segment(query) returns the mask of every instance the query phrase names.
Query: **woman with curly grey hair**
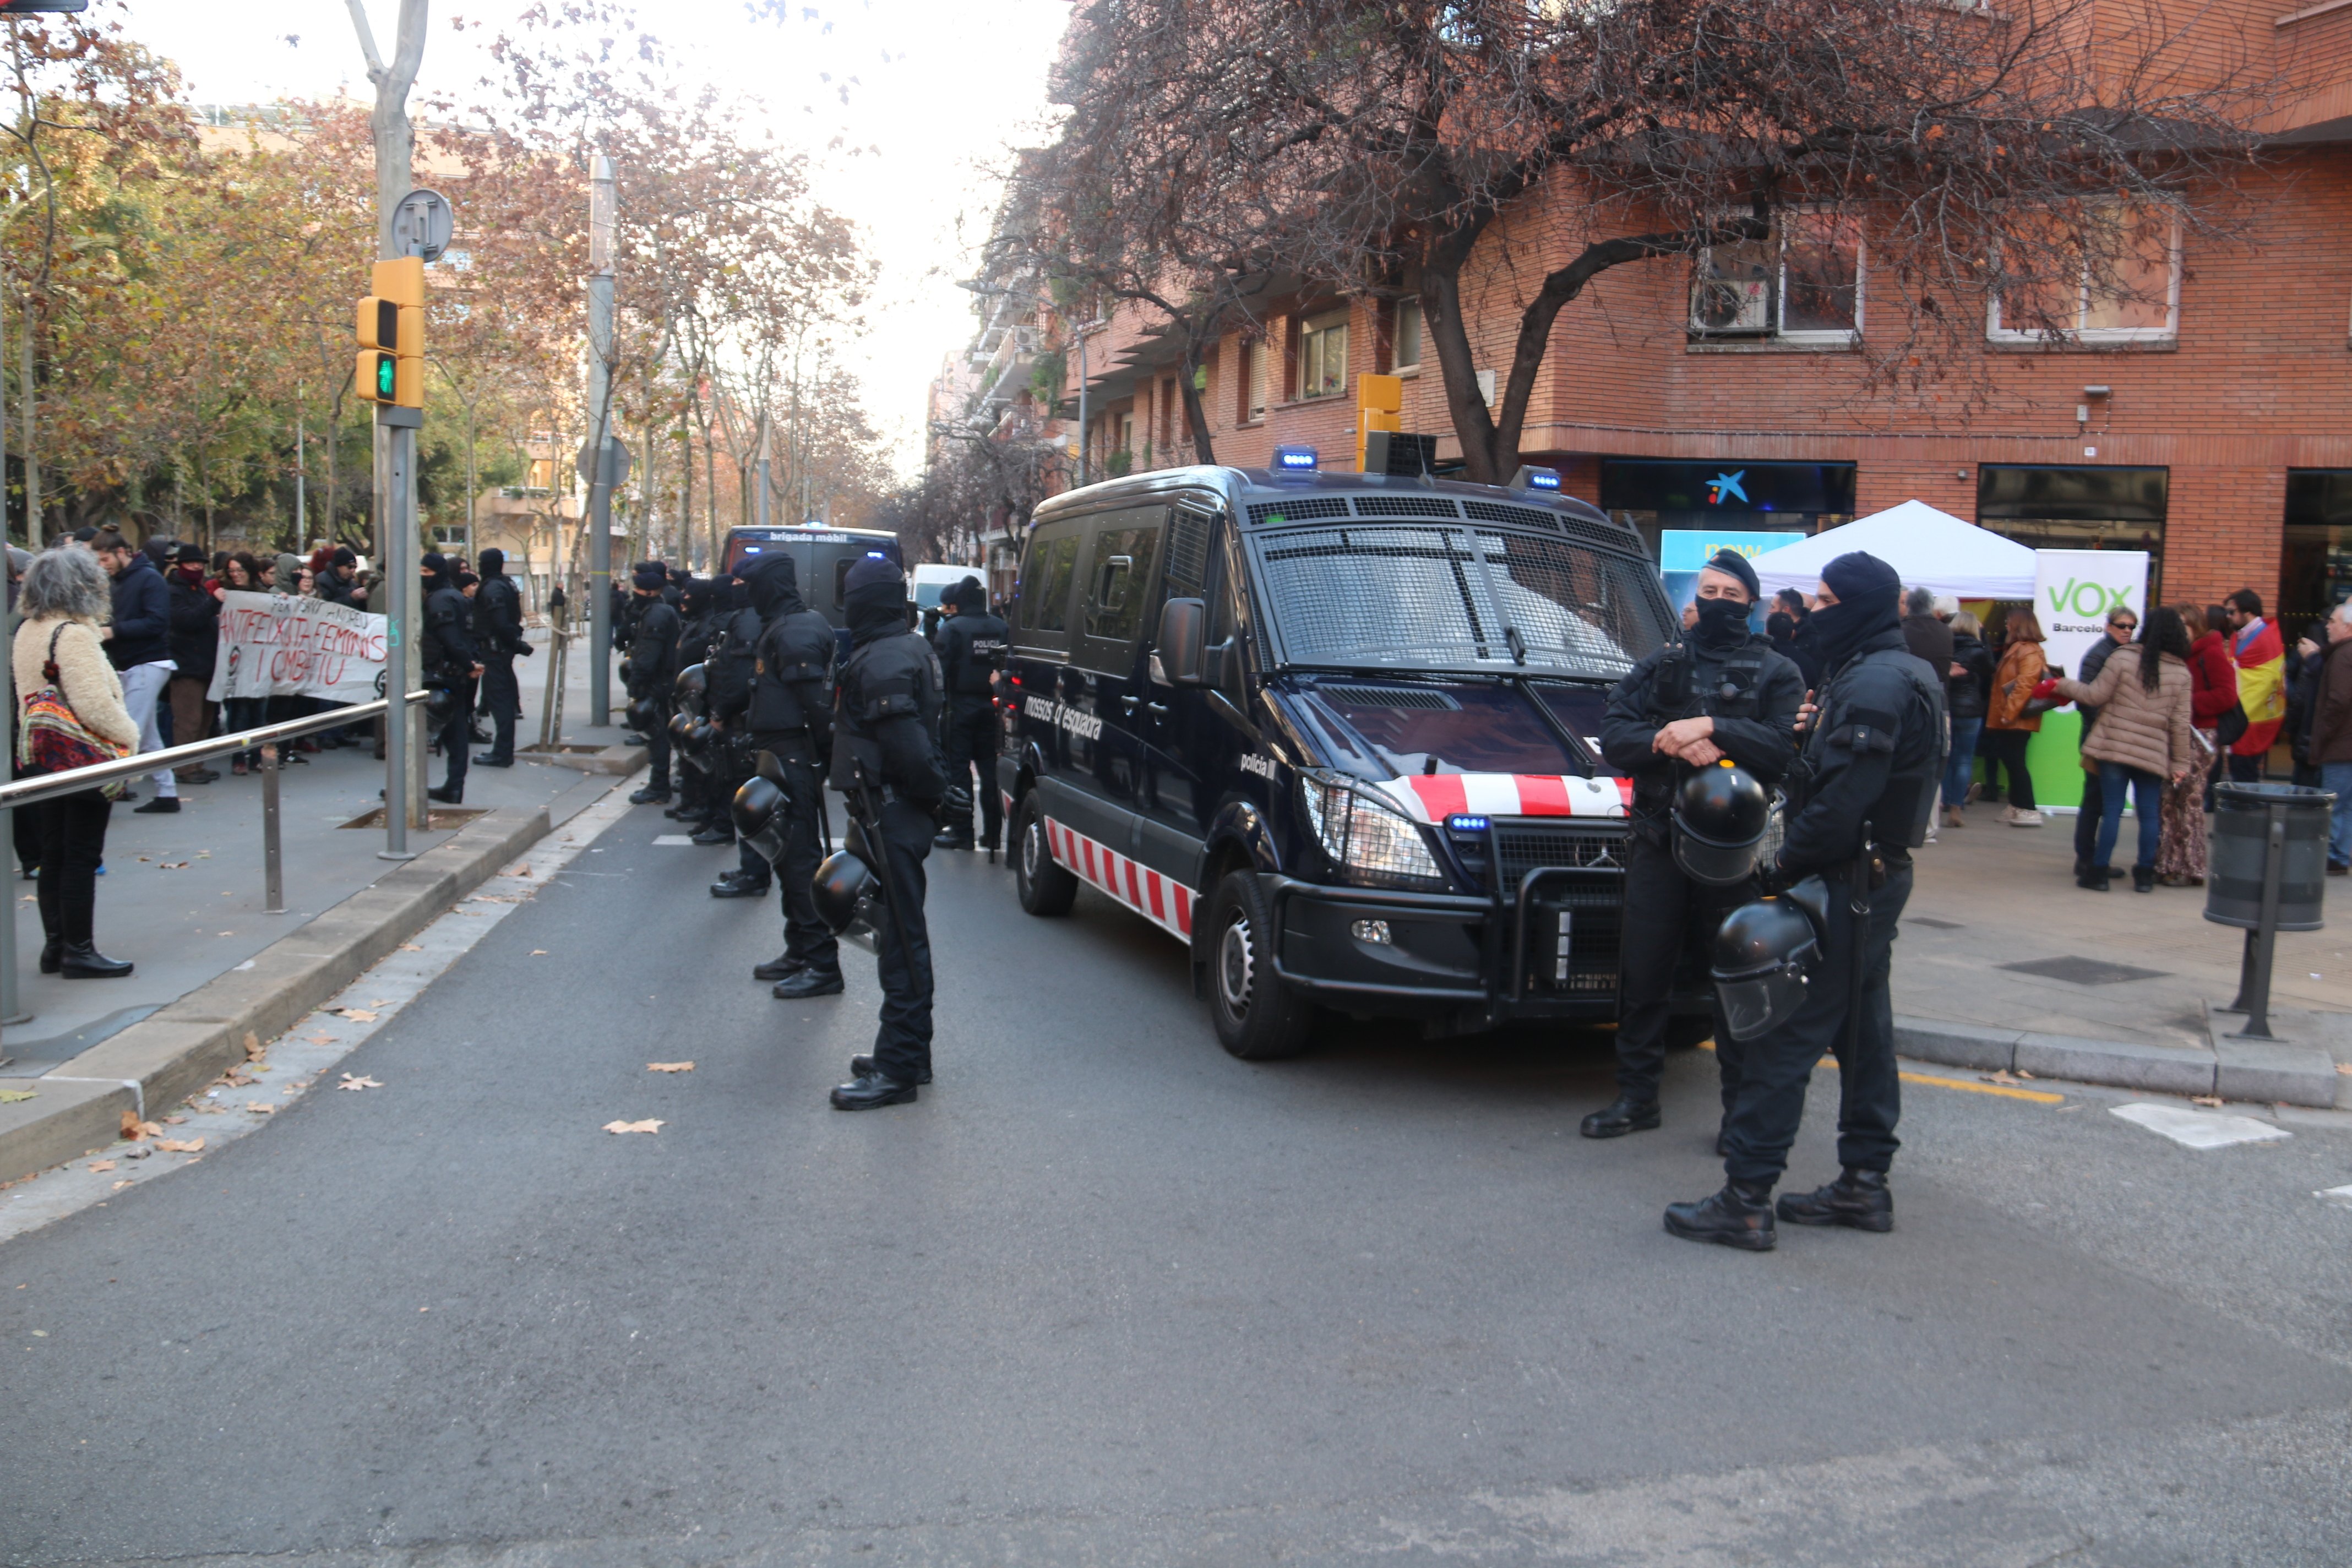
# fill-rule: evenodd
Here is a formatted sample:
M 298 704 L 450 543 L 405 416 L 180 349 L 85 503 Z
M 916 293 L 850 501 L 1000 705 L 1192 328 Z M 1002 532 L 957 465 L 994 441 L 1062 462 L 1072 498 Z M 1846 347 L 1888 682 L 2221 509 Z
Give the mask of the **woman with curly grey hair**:
M 139 745 L 140 726 L 124 707 L 121 682 L 106 656 L 99 627 L 111 612 L 109 576 L 93 552 L 68 543 L 43 552 L 26 571 L 16 606 L 23 617 L 11 649 L 20 721 L 30 696 L 54 687 L 88 731 L 130 753 Z M 102 856 L 112 800 L 95 787 L 42 802 L 30 808 L 37 819 L 39 844 L 38 903 L 45 934 L 40 970 L 69 979 L 127 977 L 134 965 L 102 955 L 94 947 L 95 876 Z

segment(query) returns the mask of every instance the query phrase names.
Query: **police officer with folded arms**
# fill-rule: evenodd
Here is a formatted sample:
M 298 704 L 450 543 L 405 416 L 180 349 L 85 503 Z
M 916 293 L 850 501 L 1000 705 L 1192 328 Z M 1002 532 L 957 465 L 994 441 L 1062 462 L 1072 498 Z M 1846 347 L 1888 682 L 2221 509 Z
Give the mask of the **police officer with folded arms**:
M 823 773 L 830 749 L 836 639 L 830 625 L 798 596 L 795 563 L 786 554 L 765 559 L 751 569 L 748 582 L 760 621 L 747 710 L 742 717 L 753 752 L 769 752 L 780 766 L 785 818 L 775 871 L 782 891 L 785 946 L 779 957 L 753 968 L 753 978 L 772 983 L 772 995 L 782 1001 L 840 994 L 844 988 L 835 936 L 817 913 L 811 887 L 823 854 Z
M 906 584 L 898 565 L 877 552 L 853 565 L 845 579 L 845 613 L 854 647 L 840 669 L 834 717 L 830 784 L 848 795 L 873 856 L 887 911 L 877 929 L 877 971 L 884 995 L 875 1049 L 851 1060 L 852 1080 L 833 1089 L 830 1101 L 837 1110 L 856 1110 L 915 1101 L 919 1085 L 931 1081 L 933 973 L 924 907 L 925 866 L 949 787 L 938 744 L 943 679 L 936 652 L 908 626 Z
M 936 640 L 946 692 L 942 736 L 945 768 L 950 782 L 963 787 L 975 770 L 982 828 L 980 845 L 992 855 L 999 846 L 1002 826 L 1002 801 L 994 777 L 994 761 L 1001 744 L 1001 726 L 995 705 L 995 680 L 1004 668 L 1010 631 L 1004 621 L 989 611 L 985 589 L 976 576 L 968 576 L 956 585 L 945 604 L 946 615 Z M 935 847 L 971 851 L 975 846 L 969 813 L 948 821 L 935 841 Z
M 515 729 L 521 709 L 514 660 L 519 657 L 531 657 L 535 651 L 525 637 L 520 587 L 504 573 L 505 552 L 492 548 L 483 550 L 478 557 L 481 583 L 473 602 L 475 641 L 482 667 L 481 691 L 488 705 L 494 731 L 489 751 L 472 759 L 478 766 L 511 767 L 514 762 Z
M 1580 1131 L 1588 1138 L 1611 1138 L 1661 1126 L 1659 1089 L 1671 1026 L 1670 996 L 1685 959 L 1703 963 L 1722 917 L 1759 891 L 1744 853 L 1727 872 L 1678 847 L 1759 838 L 1769 805 L 1765 792 L 1782 778 L 1795 759 L 1795 722 L 1806 691 L 1798 668 L 1748 627 L 1759 584 L 1748 559 L 1727 549 L 1710 559 L 1698 576 L 1696 621 L 1683 639 L 1644 658 L 1611 690 L 1599 740 L 1607 763 L 1633 782 L 1622 929 L 1617 1100 L 1584 1119 Z M 1717 1058 L 1727 1117 L 1738 1071 L 1738 1048 L 1717 1027 Z
M 1726 1186 L 1707 1199 L 1668 1206 L 1664 1224 L 1673 1235 L 1759 1251 L 1776 1245 L 1775 1220 L 1884 1232 L 1894 1225 L 1887 1175 L 1895 1149 L 1899 1100 L 1889 986 L 1893 941 L 1912 885 L 1911 848 L 1923 841 L 1945 751 L 1942 675 L 1908 652 L 1900 622 L 1900 577 L 1887 563 L 1857 551 L 1825 566 L 1813 617 L 1825 682 L 1801 721 L 1804 751 L 1790 776 L 1783 845 L 1766 879 L 1786 892 L 1733 912 L 1719 936 L 1715 972 L 1729 1026 L 1747 1037 L 1741 1078 L 1726 1131 Z M 1771 1200 L 1801 1121 L 1811 1071 L 1825 1054 L 1838 1062 L 1840 1177 L 1812 1192 Z

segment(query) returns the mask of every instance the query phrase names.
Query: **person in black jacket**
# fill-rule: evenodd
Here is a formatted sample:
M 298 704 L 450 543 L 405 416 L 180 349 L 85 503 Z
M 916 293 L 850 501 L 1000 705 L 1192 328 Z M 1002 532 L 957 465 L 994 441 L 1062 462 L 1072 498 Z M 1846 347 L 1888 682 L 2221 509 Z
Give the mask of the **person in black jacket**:
M 845 607 L 854 647 L 842 668 L 835 701 L 830 784 L 857 798 L 852 809 L 872 819 L 880 842 L 867 841 L 888 903 L 877 939 L 877 973 L 885 995 L 873 1053 L 851 1059 L 853 1079 L 831 1091 L 835 1109 L 857 1110 L 915 1101 L 919 1085 L 931 1079 L 933 972 L 924 908 L 925 866 L 949 782 L 940 762 L 938 735 L 942 679 L 937 654 L 906 622 L 906 582 L 897 564 L 877 552 L 858 562 L 846 574 Z
M 823 763 L 830 744 L 836 640 L 833 628 L 799 598 L 794 563 L 789 556 L 775 556 L 755 566 L 750 586 L 761 617 L 751 681 L 741 710 L 730 713 L 727 722 L 746 727 L 751 752 L 772 753 L 783 770 L 787 797 L 784 849 L 776 869 L 782 895 L 785 947 L 779 957 L 753 968 L 753 978 L 773 983 L 772 995 L 784 1001 L 836 994 L 843 989 L 835 937 L 818 917 L 811 886 L 824 850 Z
M 1954 648 L 1952 661 L 1946 673 L 1946 703 L 1950 730 L 1950 746 L 1942 792 L 1946 826 L 1965 826 L 1962 813 L 1971 783 L 1976 745 L 1989 710 L 1990 685 L 1997 663 L 1981 638 L 1981 625 L 1972 614 L 1962 610 L 1953 617 Z
M 436 738 L 448 763 L 445 784 L 426 791 L 431 799 L 447 804 L 460 804 L 467 770 L 474 682 L 483 673 L 472 635 L 472 607 L 458 587 L 445 558 L 435 552 L 422 556 L 425 596 L 422 634 L 419 646 L 421 672 L 426 686 L 448 691 L 450 701 Z
M 356 584 L 357 555 L 349 546 L 338 546 L 331 552 L 324 567 L 314 581 L 318 597 L 326 602 L 364 609 Z
M 646 734 L 652 781 L 631 795 L 631 803 L 668 805 L 673 798 L 669 782 L 671 756 L 667 722 L 672 709 L 678 646 L 683 627 L 679 614 L 663 599 L 668 575 L 657 562 L 642 564 L 633 575 L 633 632 L 629 644 L 627 689 L 633 706 L 641 701 L 652 704 L 653 718 Z
M 478 557 L 481 582 L 473 600 L 475 643 L 483 669 L 482 686 L 494 729 L 490 750 L 473 758 L 478 766 L 509 767 L 513 765 L 515 728 L 522 710 L 513 659 L 532 655 L 534 651 L 525 637 L 520 595 L 518 585 L 504 574 L 505 556 L 501 549 L 483 549 Z
M 158 716 L 158 706 L 173 668 L 169 648 L 170 594 L 147 553 L 110 529 L 96 533 L 89 546 L 111 578 L 112 623 L 100 630 L 110 660 L 121 679 L 125 710 L 140 724 L 142 753 L 164 748 Z M 180 809 L 174 775 L 169 768 L 153 772 L 156 797 L 134 808 L 137 814 L 176 814 Z
M 982 826 L 980 846 L 992 853 L 998 847 L 1002 827 L 1002 799 L 994 773 L 1002 731 L 994 701 L 995 679 L 1003 668 L 1010 637 L 1006 623 L 988 612 L 985 590 L 976 576 L 964 578 L 946 602 L 948 612 L 936 642 L 943 674 L 947 706 L 942 722 L 944 763 L 951 784 L 961 784 L 974 771 Z M 935 847 L 966 850 L 975 847 L 971 818 L 968 815 L 947 823 L 935 841 Z
M 694 841 L 702 844 L 729 843 L 733 839 L 731 826 L 715 837 L 710 836 L 712 823 L 726 819 L 726 802 L 717 797 L 709 754 L 695 758 L 673 749 L 677 802 L 665 811 L 664 816 L 690 824 L 695 829 Z M 718 585 L 711 581 L 689 576 L 683 586 L 678 605 L 680 628 L 675 663 L 678 672 L 706 663 L 711 637 L 717 627 Z M 677 708 L 675 677 L 671 691 L 673 711 Z
M 187 542 L 178 547 L 173 569 L 166 579 L 170 626 L 168 642 L 174 669 L 167 687 L 173 714 L 174 744 L 187 744 L 209 737 L 217 705 L 206 699 L 215 665 L 221 603 L 216 586 L 205 578 L 205 555 L 201 546 Z M 178 784 L 208 784 L 221 775 L 200 761 L 184 765 L 175 774 Z
M 1805 693 L 1798 668 L 1750 631 L 1748 619 L 1759 586 L 1753 568 L 1740 553 L 1724 550 L 1701 569 L 1695 605 L 1699 617 L 1685 640 L 1644 657 L 1609 693 L 1600 736 L 1601 753 L 1614 770 L 1633 781 L 1620 939 L 1621 977 L 1617 1100 L 1581 1121 L 1582 1136 L 1605 1139 L 1660 1127 L 1659 1089 L 1674 1022 L 1670 1011 L 1676 974 L 1710 943 L 1725 915 L 1758 894 L 1753 883 L 1717 888 L 1687 877 L 1674 857 L 1671 809 L 1675 792 L 1695 772 L 1728 758 L 1769 790 L 1785 775 L 1795 757 L 1794 724 Z M 1712 1017 L 1684 1019 L 1685 1046 L 1714 1035 L 1724 1110 L 1727 1116 L 1739 1079 L 1740 1047 Z
M 758 642 L 762 626 L 760 613 L 752 607 L 748 585 L 738 577 L 721 576 L 711 583 L 713 605 L 703 654 L 706 710 L 713 720 L 714 733 L 708 758 L 711 809 L 694 842 L 713 847 L 737 842 L 730 805 L 735 792 L 752 775 L 754 750 L 742 721 L 755 678 Z M 724 896 L 719 886 L 751 877 L 754 892 L 764 892 L 770 872 L 763 858 L 747 845 L 739 847 L 739 866 L 713 882 L 713 896 Z

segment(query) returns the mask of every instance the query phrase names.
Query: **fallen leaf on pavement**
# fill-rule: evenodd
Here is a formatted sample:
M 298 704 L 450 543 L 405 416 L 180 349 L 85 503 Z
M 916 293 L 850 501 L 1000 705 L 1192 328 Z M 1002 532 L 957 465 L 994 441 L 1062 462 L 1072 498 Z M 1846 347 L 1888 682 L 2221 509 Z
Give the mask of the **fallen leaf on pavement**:
M 243 1087 L 255 1081 L 253 1077 L 243 1072 L 232 1071 L 224 1077 L 224 1082 L 232 1087 Z
M 165 1116 L 163 1120 L 165 1124 L 175 1125 L 184 1123 L 187 1117 L 184 1114 L 175 1113 Z
M 132 1184 L 130 1178 L 120 1179 L 111 1184 L 110 1191 L 118 1191 Z
M 2219 1096 L 2194 1096 L 2191 1103 L 2202 1106 L 2220 1108 L 2225 1103 Z
M 378 1015 L 374 1010 L 356 1008 L 345 1008 L 338 1010 L 341 1016 L 351 1021 L 364 1022 L 376 1021 Z
M 517 878 L 528 878 L 530 874 L 530 866 L 525 864 L 517 868 L 514 872 L 508 874 Z
M 255 1032 L 247 1031 L 245 1035 L 243 1043 L 247 1060 L 257 1060 L 264 1055 L 265 1049 Z
M 648 1070 L 662 1073 L 681 1073 L 694 1070 L 695 1063 L 689 1060 L 676 1062 L 650 1062 L 646 1064 Z
M 420 952 L 424 951 L 421 945 L 413 943 L 401 943 L 398 951 L 408 952 Z
M 1981 1081 L 2003 1085 L 2013 1085 L 2021 1080 L 2006 1070 L 1998 1070 L 1992 1073 L 1979 1075 Z
M 121 1114 L 120 1137 L 135 1142 L 144 1137 L 160 1134 L 161 1127 L 152 1121 L 142 1121 L 133 1111 L 126 1110 Z
M 0 1090 L 0 1103 L 14 1103 L 28 1100 L 37 1097 L 34 1090 Z
M 159 868 L 163 869 L 172 869 L 187 868 L 190 864 L 186 860 L 178 862 L 167 862 L 162 863 Z
M 548 950 L 532 950 L 529 955 L 534 956 L 547 955 Z
M 2027 1070 L 2021 1069 L 2016 1069 L 2016 1076 L 2021 1079 L 2031 1080 L 2037 1076 Z
M 266 1115 L 274 1113 L 278 1108 L 273 1102 L 258 1101 L 248 1101 L 244 1108 L 249 1112 Z
M 602 1130 L 616 1134 L 632 1133 L 657 1133 L 658 1130 L 664 1123 L 661 1120 L 650 1119 L 637 1121 L 615 1121 L 605 1124 Z
M 385 1087 L 383 1083 L 365 1076 L 358 1077 L 344 1073 L 337 1087 L 341 1089 L 357 1090 Z
M 91 1161 L 86 1168 L 92 1172 L 103 1172 L 115 1170 L 117 1163 L 114 1160 Z
M 193 1153 L 202 1150 L 205 1142 L 205 1138 L 199 1137 L 193 1140 L 180 1140 L 158 1139 L 153 1146 L 159 1151 L 168 1152 L 183 1152 Z
M 309 1042 L 320 1045 L 332 1044 L 336 1042 L 331 1035 L 317 1034 L 305 1037 Z

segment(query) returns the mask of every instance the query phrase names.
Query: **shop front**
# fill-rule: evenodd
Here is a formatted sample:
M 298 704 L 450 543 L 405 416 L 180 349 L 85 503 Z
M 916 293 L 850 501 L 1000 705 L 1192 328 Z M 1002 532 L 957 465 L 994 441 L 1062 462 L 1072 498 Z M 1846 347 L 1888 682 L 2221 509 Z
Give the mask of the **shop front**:
M 2164 537 L 2168 497 L 2168 469 L 2161 467 L 2074 467 L 1986 464 L 1979 467 L 1978 524 L 2034 550 L 2140 551 L 2147 554 L 2147 603 L 2161 603 Z
M 1807 463 L 1729 459 L 1704 462 L 1638 458 L 1603 458 L 1601 464 L 1601 505 L 1612 515 L 1628 521 L 1643 534 L 1654 559 L 1662 559 L 1663 535 L 1670 531 L 1759 534 L 1809 534 L 1852 521 L 1854 507 L 1855 467 L 1853 463 Z
M 2278 619 L 2292 633 L 2324 618 L 2340 603 L 2352 596 L 2352 469 L 2289 469 L 2287 476 L 2284 528 Z

